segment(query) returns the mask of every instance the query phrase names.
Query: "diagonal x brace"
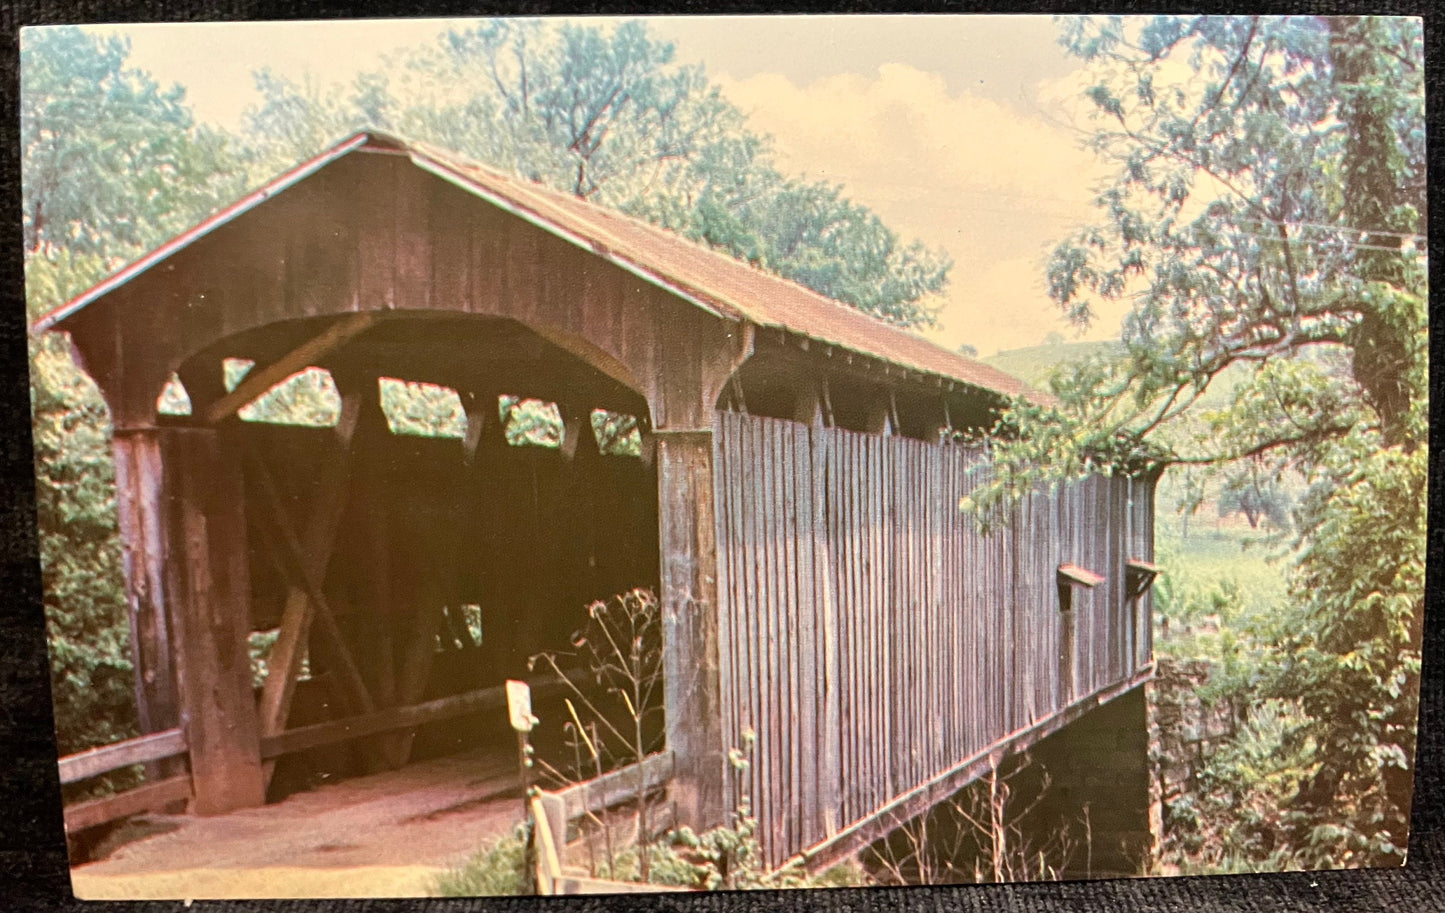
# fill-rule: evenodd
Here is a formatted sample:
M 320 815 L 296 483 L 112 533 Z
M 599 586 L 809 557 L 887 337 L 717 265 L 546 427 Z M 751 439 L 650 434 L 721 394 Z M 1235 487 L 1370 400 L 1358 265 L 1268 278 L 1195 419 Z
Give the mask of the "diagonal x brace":
M 339 661 L 343 685 L 362 712 L 371 713 L 377 709 L 357 666 L 344 640 L 334 612 L 319 582 L 318 561 L 310 562 L 294 529 L 283 511 L 280 495 L 268 470 L 263 465 L 258 467 L 258 474 L 271 518 L 271 523 L 278 537 L 291 588 L 299 587 L 310 601 L 316 620 L 321 623 Z

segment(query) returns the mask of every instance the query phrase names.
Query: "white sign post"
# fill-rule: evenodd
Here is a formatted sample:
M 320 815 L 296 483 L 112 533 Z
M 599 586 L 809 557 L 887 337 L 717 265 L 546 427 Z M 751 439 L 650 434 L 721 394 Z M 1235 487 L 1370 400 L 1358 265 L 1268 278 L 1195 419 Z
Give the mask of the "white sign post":
M 526 682 L 514 680 L 506 680 L 505 687 L 510 724 L 517 734 L 524 820 L 529 820 L 531 813 L 533 755 L 535 751 L 529 742 L 529 734 L 539 721 L 532 713 L 530 688 Z M 535 867 L 533 854 L 534 850 L 533 841 L 528 838 L 524 856 L 525 869 L 530 880 L 534 877 Z M 545 824 L 533 821 L 531 825 L 534 829 Z M 535 894 L 537 887 L 534 882 L 532 889 Z
M 526 682 L 514 680 L 507 680 L 505 686 L 510 722 L 513 729 L 520 733 L 529 733 L 539 720 L 532 715 L 530 688 Z

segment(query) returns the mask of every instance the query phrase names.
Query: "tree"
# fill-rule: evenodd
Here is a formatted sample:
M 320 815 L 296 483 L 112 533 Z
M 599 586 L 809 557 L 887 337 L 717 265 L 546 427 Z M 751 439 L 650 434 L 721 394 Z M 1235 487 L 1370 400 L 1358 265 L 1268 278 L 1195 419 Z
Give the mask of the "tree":
M 436 44 L 401 54 L 342 89 L 290 82 L 264 70 L 256 75 L 262 101 L 248 113 L 247 132 L 258 170 L 273 171 L 308 157 L 345 134 L 369 125 L 425 141 L 599 204 L 643 218 L 902 326 L 930 325 L 951 264 L 944 253 L 902 241 L 873 212 L 844 197 L 839 186 L 784 177 L 771 162 L 769 140 L 750 131 L 744 116 L 697 67 L 676 64 L 672 45 L 652 39 L 644 22 L 630 21 L 616 26 L 501 19 L 445 33 Z
M 21 53 L 23 204 L 28 313 L 33 319 L 93 284 L 113 269 L 201 217 L 241 189 L 224 141 L 194 125 L 179 88 L 162 89 L 149 75 L 127 66 L 127 43 L 67 27 L 27 32 Z M 68 753 L 134 734 L 136 716 L 118 534 L 108 412 L 95 386 L 73 363 L 65 337 L 52 333 L 30 340 L 31 390 L 42 574 L 60 752 Z
M 115 511 L 114 473 L 106 409 L 93 383 L 75 367 L 63 339 L 54 333 L 30 341 L 31 397 L 40 557 L 59 751 L 63 755 L 134 734 L 137 723 L 120 550 Z M 36 256 L 27 267 L 27 286 L 32 312 L 58 299 L 56 287 L 73 281 L 66 271 Z
M 1261 476 L 1258 460 L 1246 460 L 1243 466 L 1236 467 L 1224 474 L 1218 501 L 1218 515 L 1222 518 L 1237 513 L 1243 513 L 1252 529 L 1257 529 L 1261 520 L 1267 520 L 1277 530 L 1291 529 L 1290 513 L 1292 504 L 1289 494 L 1276 478 Z
M 1130 300 L 1120 360 L 1095 360 L 1057 383 L 1058 406 L 1016 408 L 1006 419 L 997 453 L 1005 471 L 991 503 L 1059 474 L 1177 465 L 1222 468 L 1253 460 L 1265 485 L 1296 477 L 1308 486 L 1299 511 L 1290 607 L 1297 621 L 1278 645 L 1266 691 L 1301 705 L 1310 718 L 1299 734 L 1318 746 L 1319 769 L 1300 773 L 1292 813 L 1297 859 L 1306 864 L 1398 864 L 1406 846 L 1423 609 L 1426 454 L 1426 275 L 1423 254 L 1425 175 L 1421 26 L 1418 20 L 1375 18 L 1158 17 L 1145 21 L 1093 18 L 1066 21 L 1064 45 L 1088 65 L 1089 146 L 1117 170 L 1096 196 L 1101 220 L 1058 245 L 1047 272 L 1051 295 L 1076 323 L 1088 324 L 1101 300 Z M 1233 366 L 1243 366 L 1243 379 L 1223 407 L 1199 408 L 1212 383 Z
M 21 55 L 21 150 L 23 165 L 23 227 L 27 252 L 50 255 L 101 256 L 111 268 L 208 215 L 217 200 L 239 195 L 243 190 L 221 134 L 195 126 L 180 86 L 163 89 L 148 73 L 126 66 L 129 44 L 120 38 L 101 38 L 73 27 L 36 30 L 27 35 Z

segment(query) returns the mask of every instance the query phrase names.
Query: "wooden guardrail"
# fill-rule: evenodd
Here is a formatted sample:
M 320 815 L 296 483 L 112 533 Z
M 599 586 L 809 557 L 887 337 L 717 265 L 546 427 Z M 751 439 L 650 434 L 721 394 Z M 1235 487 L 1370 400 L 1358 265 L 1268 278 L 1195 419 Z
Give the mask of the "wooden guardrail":
M 172 803 L 190 799 L 192 791 L 190 774 L 182 774 L 151 783 L 146 783 L 117 794 L 68 806 L 64 810 L 64 826 L 67 834 L 75 834 L 86 829 L 134 815 L 159 810 Z
M 58 762 L 60 783 L 69 785 L 139 764 L 148 763 L 185 755 L 188 749 L 184 730 L 175 728 L 130 739 L 60 758 Z M 163 809 L 170 804 L 189 799 L 193 790 L 189 774 L 181 774 L 152 782 L 148 782 L 113 795 L 73 804 L 64 808 L 65 831 L 71 834 L 137 814 Z
M 504 686 L 494 686 L 413 705 L 389 708 L 366 714 L 295 728 L 261 739 L 261 757 L 266 759 L 394 730 L 413 727 L 482 711 L 505 710 L 507 705 Z M 564 687 L 560 678 L 547 677 L 538 680 L 533 687 L 533 691 L 544 696 L 557 693 Z
M 504 709 L 507 703 L 503 687 L 491 687 L 422 703 L 292 729 L 261 740 L 260 751 L 263 760 L 371 735 L 440 721 L 481 711 Z M 189 746 L 183 729 L 174 728 L 98 747 L 58 759 L 60 783 L 69 785 L 129 767 L 186 755 Z M 182 775 L 133 787 L 115 795 L 71 805 L 65 809 L 66 831 L 72 833 L 132 815 L 157 810 L 192 795 L 189 775 Z M 615 805 L 629 798 L 616 778 L 620 771 L 603 778 L 602 791 L 610 797 L 614 792 L 619 798 L 607 800 Z M 539 679 L 534 688 L 544 696 L 562 690 L 563 682 L 557 677 Z M 574 795 L 568 808 L 597 810 L 596 799 L 585 800 L 586 789 Z M 644 778 L 646 790 L 658 787 L 657 772 L 650 767 Z
M 138 764 L 156 761 L 185 754 L 188 748 L 184 730 L 175 728 L 91 749 L 59 759 L 60 783 L 68 785 Z
M 637 882 L 615 881 L 565 873 L 556 834 L 564 830 L 565 824 L 548 811 L 547 805 L 552 804 L 555 810 L 557 803 L 547 803 L 547 795 L 539 791 L 530 798 L 528 807 L 531 813 L 534 869 L 533 874 L 538 895 L 659 893 L 671 892 L 685 889 Z M 550 794 L 554 800 L 557 794 Z
M 576 784 L 550 794 L 558 802 L 568 825 L 584 817 L 636 799 L 664 786 L 673 778 L 674 760 L 671 750 L 646 757 L 642 762 L 628 765 L 591 780 Z

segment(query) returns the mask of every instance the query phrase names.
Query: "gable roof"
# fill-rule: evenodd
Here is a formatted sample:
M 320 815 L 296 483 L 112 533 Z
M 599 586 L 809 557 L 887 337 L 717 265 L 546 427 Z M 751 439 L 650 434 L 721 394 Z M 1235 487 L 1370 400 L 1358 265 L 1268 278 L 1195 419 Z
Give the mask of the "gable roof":
M 1008 396 L 1047 398 L 1019 379 L 809 289 L 646 222 L 459 157 L 445 150 L 375 131 L 366 131 L 352 136 L 286 172 L 42 317 L 31 327 L 36 333 L 59 327 L 83 308 L 199 239 L 341 157 L 362 150 L 407 155 L 415 165 L 574 244 L 588 250 L 722 318 L 780 330 L 909 369 Z

